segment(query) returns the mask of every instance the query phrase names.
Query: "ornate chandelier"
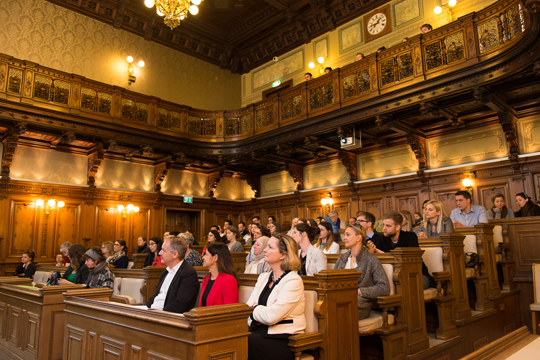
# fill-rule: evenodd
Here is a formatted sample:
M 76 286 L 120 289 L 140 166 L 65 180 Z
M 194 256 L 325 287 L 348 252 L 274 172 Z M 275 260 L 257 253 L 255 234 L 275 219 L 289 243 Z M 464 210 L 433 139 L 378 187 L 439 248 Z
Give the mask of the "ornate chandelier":
M 152 8 L 155 4 L 157 14 L 160 16 L 164 16 L 164 23 L 171 28 L 171 30 L 180 25 L 180 22 L 186 18 L 189 10 L 189 14 L 196 15 L 198 12 L 198 6 L 203 0 L 145 0 L 144 2 L 147 7 Z

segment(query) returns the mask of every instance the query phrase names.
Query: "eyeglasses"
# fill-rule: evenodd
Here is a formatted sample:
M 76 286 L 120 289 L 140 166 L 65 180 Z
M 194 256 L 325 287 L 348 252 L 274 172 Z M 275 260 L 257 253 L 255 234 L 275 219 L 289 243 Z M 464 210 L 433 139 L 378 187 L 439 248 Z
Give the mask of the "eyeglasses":
M 356 223 L 359 224 L 362 222 L 369 222 L 365 220 L 357 220 Z

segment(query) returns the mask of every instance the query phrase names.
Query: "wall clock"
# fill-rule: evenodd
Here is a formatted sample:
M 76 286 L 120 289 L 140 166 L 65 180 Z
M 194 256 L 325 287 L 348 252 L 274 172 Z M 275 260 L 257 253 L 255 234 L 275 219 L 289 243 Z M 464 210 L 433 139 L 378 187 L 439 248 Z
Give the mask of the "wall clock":
M 387 34 L 391 32 L 391 28 L 390 5 L 387 5 L 364 16 L 363 21 L 364 26 L 364 30 L 365 44 Z

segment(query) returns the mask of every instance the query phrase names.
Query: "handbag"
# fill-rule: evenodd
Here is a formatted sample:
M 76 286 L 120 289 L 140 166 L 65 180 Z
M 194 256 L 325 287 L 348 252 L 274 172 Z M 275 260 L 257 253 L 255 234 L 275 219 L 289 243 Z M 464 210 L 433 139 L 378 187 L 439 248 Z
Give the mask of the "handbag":
M 61 275 L 59 271 L 57 271 L 52 274 L 52 275 L 48 280 L 46 286 L 57 285 L 58 285 L 58 279 L 61 278 Z
M 479 261 L 479 257 L 477 253 L 472 252 L 468 252 L 464 255 L 469 258 L 469 261 L 464 265 L 469 268 L 473 268 L 478 265 Z

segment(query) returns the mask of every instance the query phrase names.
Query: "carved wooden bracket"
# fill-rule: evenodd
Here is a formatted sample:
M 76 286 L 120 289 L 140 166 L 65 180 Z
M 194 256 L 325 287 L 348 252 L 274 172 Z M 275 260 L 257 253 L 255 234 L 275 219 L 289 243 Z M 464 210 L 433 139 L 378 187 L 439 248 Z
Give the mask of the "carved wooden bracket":
M 4 182 L 8 182 L 10 178 L 9 176 L 10 170 L 11 165 L 13 160 L 15 150 L 19 141 L 19 137 L 27 132 L 27 124 L 22 122 L 18 122 L 14 127 L 11 133 L 2 141 L 3 145 L 2 162 L 2 166 L 0 171 L 1 181 Z
M 296 191 L 303 190 L 303 182 L 304 184 L 303 175 L 303 166 L 298 165 L 289 163 L 285 163 L 285 168 L 293 179 L 296 185 Z
M 88 166 L 87 183 L 90 187 L 91 188 L 95 188 L 95 177 L 104 157 L 104 155 L 105 151 L 101 149 L 101 150 L 96 151 L 88 155 Z
M 254 192 L 255 193 L 255 197 L 259 197 L 261 194 L 260 176 L 248 175 L 244 174 L 242 177 L 248 184 Z
M 58 145 L 58 144 L 62 143 L 65 144 L 70 143 L 76 140 L 76 137 L 74 132 L 70 131 L 64 131 L 61 136 L 58 136 L 51 141 L 50 146 L 51 149 L 56 149 Z
M 517 128 L 516 123 L 517 119 L 514 115 L 508 112 L 497 113 L 499 118 L 499 122 L 503 128 L 510 151 L 509 158 L 513 165 L 514 170 L 519 170 L 518 157 L 520 153 L 519 141 Z
M 421 137 L 411 134 L 407 134 L 407 142 L 410 146 L 415 155 L 415 156 L 419 163 L 419 170 L 427 170 L 427 158 L 425 144 L 425 139 Z
M 357 165 L 356 154 L 344 151 L 339 151 L 338 154 L 338 158 L 342 163 L 345 167 L 349 176 L 349 180 L 351 183 L 355 181 L 357 181 L 358 177 L 357 176 Z
M 224 172 L 223 170 L 218 172 L 212 173 L 208 175 L 208 194 L 212 199 L 214 196 L 214 192 L 223 176 Z
M 155 166 L 154 171 L 155 169 L 155 176 L 154 191 L 159 192 L 161 192 L 161 186 L 167 175 L 169 170 L 170 170 L 172 164 L 171 160 L 166 162 L 162 163 Z

